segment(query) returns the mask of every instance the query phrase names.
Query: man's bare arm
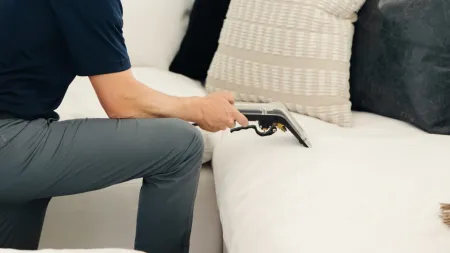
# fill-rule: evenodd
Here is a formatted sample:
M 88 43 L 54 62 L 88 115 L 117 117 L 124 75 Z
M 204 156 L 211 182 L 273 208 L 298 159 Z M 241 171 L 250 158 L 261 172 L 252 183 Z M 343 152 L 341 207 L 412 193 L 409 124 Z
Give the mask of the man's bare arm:
M 102 106 L 107 114 L 111 118 L 175 118 L 198 123 L 200 127 L 205 130 L 213 132 L 223 130 L 228 127 L 234 127 L 236 121 L 244 127 L 248 124 L 247 118 L 238 111 L 234 106 L 234 98 L 232 94 L 228 92 L 221 92 L 208 95 L 204 97 L 176 97 L 165 94 L 152 89 L 137 80 L 133 75 L 131 70 L 121 72 L 90 77 L 91 82 Z
M 177 118 L 189 121 L 198 122 L 203 118 L 200 106 L 201 101 L 200 97 L 190 97 L 184 98 L 180 97 L 170 96 L 152 89 L 137 80 L 133 75 L 131 70 L 121 72 L 90 77 L 91 82 L 102 106 L 107 114 L 111 118 Z

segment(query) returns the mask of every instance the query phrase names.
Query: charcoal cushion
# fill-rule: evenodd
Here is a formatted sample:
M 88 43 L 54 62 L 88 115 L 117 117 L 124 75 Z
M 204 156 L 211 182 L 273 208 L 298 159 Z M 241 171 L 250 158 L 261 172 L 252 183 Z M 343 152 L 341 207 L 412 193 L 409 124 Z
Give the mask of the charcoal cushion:
M 410 123 L 427 132 L 439 134 L 450 134 L 450 21 L 447 17 L 450 10 L 450 3 L 446 0 L 422 1 L 367 0 L 359 14 L 359 19 L 356 24 L 355 31 L 351 64 L 351 99 L 354 110 L 366 111 L 401 120 Z
M 206 79 L 208 70 L 218 46 L 218 42 L 223 23 L 229 6 L 230 0 L 196 0 L 191 13 L 188 28 L 179 50 L 170 66 L 169 70 L 175 73 L 181 74 L 203 83 Z

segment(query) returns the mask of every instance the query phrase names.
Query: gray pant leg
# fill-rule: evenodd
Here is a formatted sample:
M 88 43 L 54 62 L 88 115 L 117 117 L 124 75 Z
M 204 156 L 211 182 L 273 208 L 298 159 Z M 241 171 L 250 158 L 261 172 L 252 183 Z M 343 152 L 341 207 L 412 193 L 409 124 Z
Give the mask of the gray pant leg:
M 33 200 L 46 199 L 57 196 L 75 194 L 100 189 L 133 179 L 144 178 L 140 196 L 135 247 L 139 250 L 155 253 L 188 253 L 193 209 L 203 151 L 203 141 L 200 132 L 188 123 L 178 120 L 170 119 L 126 120 L 90 119 L 49 123 L 45 120 L 38 120 L 30 122 L 0 120 L 0 209 L 7 210 L 15 205 L 28 204 Z M 0 211 L 0 230 L 3 224 L 13 227 L 14 217 Z M 6 241 L 0 241 L 0 247 L 8 247 L 8 240 L 18 235 L 5 235 Z M 27 236 L 28 224 L 27 227 L 12 229 L 16 231 L 21 231 L 20 236 Z M 45 212 L 40 208 L 35 207 L 36 213 Z M 9 234 L 8 229 L 0 234 Z M 17 222 L 18 227 L 25 224 Z
M 0 248 L 9 248 L 25 250 L 34 250 L 38 248 L 39 241 L 46 211 L 50 199 L 39 199 L 41 200 L 36 200 L 25 203 L 18 203 L 0 204 Z

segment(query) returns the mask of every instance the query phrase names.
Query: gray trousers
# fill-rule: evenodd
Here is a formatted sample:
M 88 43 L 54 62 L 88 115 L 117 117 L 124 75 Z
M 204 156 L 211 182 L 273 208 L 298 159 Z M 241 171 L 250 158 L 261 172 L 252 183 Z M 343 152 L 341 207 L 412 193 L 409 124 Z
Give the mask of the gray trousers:
M 100 189 L 133 179 L 142 178 L 136 232 L 135 249 L 153 253 L 188 253 L 193 214 L 193 207 L 197 189 L 203 151 L 203 141 L 201 133 L 189 123 L 174 119 L 126 119 L 122 120 L 104 119 L 90 119 L 63 121 L 54 121 L 43 119 L 28 121 L 16 119 L 0 119 L 0 248 L 9 248 L 27 250 L 37 249 L 48 203 L 52 197 L 76 194 Z

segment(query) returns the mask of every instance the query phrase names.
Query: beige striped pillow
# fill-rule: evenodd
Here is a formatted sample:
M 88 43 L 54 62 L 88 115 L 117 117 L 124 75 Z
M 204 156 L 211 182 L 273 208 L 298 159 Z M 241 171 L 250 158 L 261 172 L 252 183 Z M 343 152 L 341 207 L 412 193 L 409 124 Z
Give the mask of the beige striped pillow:
M 356 13 L 365 0 L 232 0 L 222 30 L 218 48 L 209 70 L 206 85 L 208 92 L 226 90 L 234 93 L 237 101 L 256 102 L 281 101 L 292 111 L 318 118 L 331 123 L 346 127 L 352 126 L 352 119 L 349 87 L 350 59 L 354 28 L 353 24 L 356 20 Z

